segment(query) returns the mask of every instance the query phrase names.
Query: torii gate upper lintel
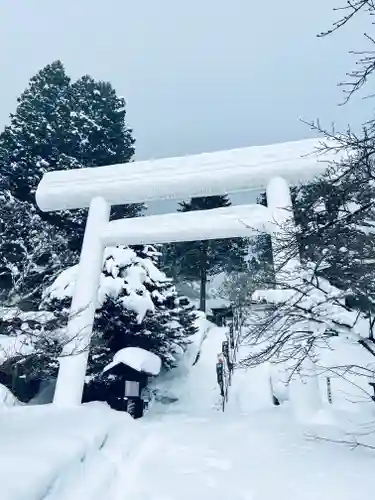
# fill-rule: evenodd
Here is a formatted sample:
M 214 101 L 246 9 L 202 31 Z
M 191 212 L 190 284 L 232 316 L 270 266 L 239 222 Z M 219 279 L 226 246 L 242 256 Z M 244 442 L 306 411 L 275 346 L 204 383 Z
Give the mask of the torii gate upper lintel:
M 77 278 L 74 291 L 68 328 L 69 341 L 63 350 L 53 403 L 62 406 L 78 405 L 81 401 L 93 324 L 104 249 L 106 245 L 147 243 L 247 236 L 252 233 L 252 228 L 262 231 L 273 232 L 269 225 L 272 220 L 278 225 L 292 217 L 292 204 L 289 185 L 309 180 L 326 169 L 326 164 L 311 154 L 319 142 L 316 138 L 301 141 L 175 158 L 75 170 L 50 172 L 45 174 L 38 187 L 36 195 L 37 205 L 44 211 L 51 211 L 89 207 Z M 112 205 L 174 198 L 178 199 L 195 196 L 204 196 L 262 189 L 267 189 L 267 208 L 259 205 L 249 205 L 216 209 L 192 215 L 188 213 L 178 213 L 109 222 L 110 209 Z

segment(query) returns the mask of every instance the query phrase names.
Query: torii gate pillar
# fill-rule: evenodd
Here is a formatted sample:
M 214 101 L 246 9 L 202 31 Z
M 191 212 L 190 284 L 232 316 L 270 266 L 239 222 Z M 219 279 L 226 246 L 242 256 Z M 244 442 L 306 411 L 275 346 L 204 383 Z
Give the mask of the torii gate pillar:
M 72 302 L 70 315 L 67 328 L 67 335 L 70 340 L 65 346 L 62 352 L 53 403 L 60 407 L 75 406 L 81 403 L 93 326 L 98 290 L 102 267 L 104 247 L 101 237 L 102 233 L 109 221 L 110 205 L 101 197 L 95 197 L 91 202 L 87 219 L 86 226 Z
M 287 181 L 281 177 L 274 177 L 269 182 L 266 189 L 267 205 L 272 215 L 276 228 L 271 234 L 272 250 L 275 274 L 276 284 L 291 284 L 294 280 L 298 279 L 298 272 L 301 266 L 299 256 L 290 257 L 290 240 L 294 239 L 296 234 L 292 200 L 291 197 L 290 187 Z

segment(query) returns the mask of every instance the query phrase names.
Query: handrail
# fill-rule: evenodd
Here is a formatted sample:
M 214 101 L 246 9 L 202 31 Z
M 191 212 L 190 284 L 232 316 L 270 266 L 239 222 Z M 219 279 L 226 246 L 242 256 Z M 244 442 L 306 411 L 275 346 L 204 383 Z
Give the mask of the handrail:
M 220 388 L 220 392 L 222 400 L 222 410 L 224 413 L 226 404 L 229 399 L 229 388 L 232 383 L 232 378 L 241 335 L 241 322 L 233 315 L 232 321 L 229 327 L 229 331 L 228 340 L 222 342 L 222 352 L 218 354 L 216 366 L 217 377 L 217 381 Z

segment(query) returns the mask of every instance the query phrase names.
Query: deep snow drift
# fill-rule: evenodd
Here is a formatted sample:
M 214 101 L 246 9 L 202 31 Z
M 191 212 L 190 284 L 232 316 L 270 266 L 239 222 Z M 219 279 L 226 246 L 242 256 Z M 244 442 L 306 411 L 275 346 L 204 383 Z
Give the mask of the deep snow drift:
M 62 410 L 49 405 L 32 407 L 28 406 L 21 406 L 9 408 L 0 405 L 0 500 L 88 500 L 104 493 L 102 488 L 106 488 L 116 473 L 116 465 L 133 449 L 140 445 L 142 437 L 135 422 L 128 414 L 115 412 L 102 403 L 91 403 L 80 407 Z

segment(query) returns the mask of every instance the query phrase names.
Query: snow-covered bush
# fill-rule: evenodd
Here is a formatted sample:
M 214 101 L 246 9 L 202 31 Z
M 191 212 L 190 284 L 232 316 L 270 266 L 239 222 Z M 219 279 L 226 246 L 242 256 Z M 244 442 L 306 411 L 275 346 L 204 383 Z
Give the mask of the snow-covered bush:
M 47 222 L 43 221 L 38 210 L 34 205 L 17 199 L 8 190 L 2 190 L 0 185 L 0 302 L 10 307 L 16 305 L 26 310 L 37 309 L 44 284 L 57 276 L 59 272 L 72 262 L 73 255 L 68 246 L 65 235 Z
M 194 335 L 196 328 L 194 324 L 195 310 L 186 298 L 179 297 L 171 280 L 156 267 L 159 252 L 153 246 L 142 246 L 130 248 L 125 246 L 106 248 L 98 293 L 97 312 L 94 327 L 94 335 L 91 343 L 87 379 L 92 384 L 103 381 L 103 369 L 110 363 L 117 352 L 126 347 L 139 347 L 157 355 L 161 358 L 164 370 L 175 366 L 189 341 L 189 336 Z M 70 305 L 78 267 L 74 266 L 64 271 L 45 292 L 42 307 L 53 311 L 68 312 Z

